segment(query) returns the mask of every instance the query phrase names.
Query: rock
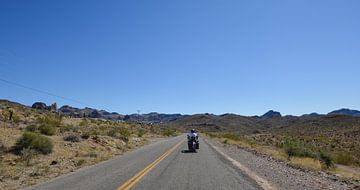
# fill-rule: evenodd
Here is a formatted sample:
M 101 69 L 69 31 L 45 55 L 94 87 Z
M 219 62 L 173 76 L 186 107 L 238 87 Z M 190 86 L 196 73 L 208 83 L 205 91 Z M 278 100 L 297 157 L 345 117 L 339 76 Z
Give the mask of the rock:
M 135 137 L 131 139 L 135 142 L 140 142 L 142 140 L 139 138 Z
M 51 162 L 50 165 L 54 165 L 58 164 L 58 161 L 55 160 Z
M 10 160 L 9 165 L 14 166 L 16 165 L 16 162 L 12 161 L 11 162 Z
M 47 110 L 47 105 L 45 103 L 41 102 L 35 102 L 32 106 L 32 108 L 42 110 Z
M 31 177 L 35 177 L 40 175 L 38 172 L 34 171 L 30 173 L 29 176 Z
M 48 107 L 49 111 L 51 111 L 56 112 L 57 110 L 57 103 L 52 103 L 54 104 L 50 104 L 52 105 Z

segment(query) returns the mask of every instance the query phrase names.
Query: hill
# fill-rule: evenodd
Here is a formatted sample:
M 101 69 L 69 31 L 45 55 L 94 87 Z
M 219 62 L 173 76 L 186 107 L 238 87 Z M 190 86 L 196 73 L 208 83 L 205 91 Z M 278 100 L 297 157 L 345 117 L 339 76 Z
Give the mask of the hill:
M 345 115 L 357 117 L 360 117 L 360 111 L 356 110 L 346 109 L 340 109 L 338 110 L 333 111 L 327 114 L 330 115 Z
M 175 131 L 150 125 L 143 123 L 134 123 L 118 120 L 113 120 L 101 118 L 75 118 L 63 113 L 72 113 L 76 108 L 67 107 L 71 112 L 64 111 L 60 114 L 55 111 L 55 105 L 49 107 L 38 102 L 34 108 L 17 103 L 0 99 L 0 189 L 16 189 L 42 182 L 65 173 L 71 172 L 82 167 L 91 165 L 108 159 L 116 155 L 122 154 L 127 151 L 143 145 L 152 139 L 161 137 L 174 135 Z M 84 113 L 93 113 L 94 109 L 84 108 Z M 104 115 L 109 115 L 102 111 L 98 112 Z

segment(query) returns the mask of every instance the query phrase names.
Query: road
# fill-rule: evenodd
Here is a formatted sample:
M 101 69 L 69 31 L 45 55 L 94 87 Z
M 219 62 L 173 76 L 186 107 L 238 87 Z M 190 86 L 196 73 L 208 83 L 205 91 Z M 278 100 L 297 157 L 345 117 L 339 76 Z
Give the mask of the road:
M 170 190 L 185 189 L 207 190 L 214 189 L 232 189 L 253 190 L 262 188 L 254 180 L 237 168 L 200 138 L 200 150 L 196 153 L 188 153 L 184 134 L 180 136 L 161 140 L 115 158 L 90 167 L 84 168 L 72 173 L 55 178 L 45 183 L 25 189 L 28 190 L 110 190 L 135 189 L 146 190 L 157 189 L 172 189 Z

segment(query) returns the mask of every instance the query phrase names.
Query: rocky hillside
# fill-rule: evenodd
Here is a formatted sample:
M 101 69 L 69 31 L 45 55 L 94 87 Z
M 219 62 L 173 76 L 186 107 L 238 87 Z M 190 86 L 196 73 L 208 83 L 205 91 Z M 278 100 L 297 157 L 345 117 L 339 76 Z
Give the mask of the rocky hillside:
M 116 155 L 122 154 L 127 151 L 146 144 L 150 140 L 156 138 L 175 135 L 176 131 L 142 123 L 134 123 L 123 121 L 108 120 L 104 119 L 64 117 L 56 112 L 45 104 L 37 103 L 33 108 L 9 101 L 0 100 L 0 189 L 20 189 L 24 187 L 40 183 L 65 173 L 74 171 L 82 167 L 91 165 L 108 159 Z M 90 109 L 83 109 L 90 113 L 94 111 Z
M 59 113 L 63 114 L 63 115 L 72 117 L 77 118 L 99 118 L 115 120 L 122 120 L 124 119 L 124 115 L 119 114 L 115 112 L 111 112 L 111 113 L 104 110 L 99 110 L 91 108 L 86 107 L 82 109 L 73 107 L 66 105 L 58 109 Z
M 360 117 L 360 111 L 356 110 L 346 109 L 339 109 L 341 110 L 336 110 L 329 113 L 327 114 L 330 115 L 345 115 L 357 117 Z

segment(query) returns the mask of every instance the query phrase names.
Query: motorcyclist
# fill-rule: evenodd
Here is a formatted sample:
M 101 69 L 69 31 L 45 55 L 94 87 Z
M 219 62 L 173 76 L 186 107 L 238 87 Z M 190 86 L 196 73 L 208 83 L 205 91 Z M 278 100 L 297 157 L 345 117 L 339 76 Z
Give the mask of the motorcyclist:
M 188 146 L 189 150 L 195 151 L 196 153 L 196 149 L 199 149 L 199 146 L 198 135 L 194 129 L 191 129 L 190 134 L 189 132 L 187 136 L 188 142 Z M 196 144 L 193 144 L 194 143 Z
M 187 135 L 187 137 L 189 140 L 192 136 L 193 137 L 197 140 L 198 139 L 198 135 L 194 129 L 191 129 L 190 133 Z

